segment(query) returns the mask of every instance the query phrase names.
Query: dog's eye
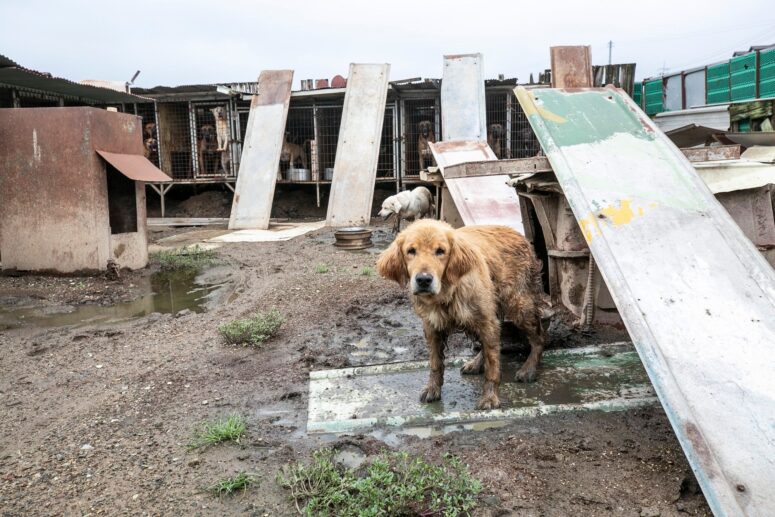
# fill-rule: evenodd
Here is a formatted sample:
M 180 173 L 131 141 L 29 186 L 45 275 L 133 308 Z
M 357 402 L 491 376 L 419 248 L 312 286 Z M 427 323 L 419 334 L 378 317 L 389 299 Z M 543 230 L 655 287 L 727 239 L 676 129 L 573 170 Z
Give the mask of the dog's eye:
M 443 256 L 445 252 L 446 251 L 442 248 L 437 248 L 435 252 L 436 256 Z
M 407 250 L 407 254 L 410 255 L 415 255 L 416 253 L 416 249 L 414 248 L 410 248 Z

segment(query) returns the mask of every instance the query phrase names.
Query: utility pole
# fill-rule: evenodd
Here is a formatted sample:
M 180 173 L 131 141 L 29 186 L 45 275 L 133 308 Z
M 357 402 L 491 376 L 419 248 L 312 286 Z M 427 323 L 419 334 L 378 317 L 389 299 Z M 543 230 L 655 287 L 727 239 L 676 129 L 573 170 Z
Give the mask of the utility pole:
M 612 63 L 612 52 L 613 42 L 609 40 L 608 45 L 608 64 L 611 65 Z

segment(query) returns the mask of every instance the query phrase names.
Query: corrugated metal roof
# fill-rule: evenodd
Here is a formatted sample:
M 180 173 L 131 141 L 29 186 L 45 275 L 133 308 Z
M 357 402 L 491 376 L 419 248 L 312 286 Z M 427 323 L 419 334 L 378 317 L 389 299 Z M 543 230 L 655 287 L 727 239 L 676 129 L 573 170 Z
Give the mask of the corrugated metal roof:
M 131 154 L 115 153 L 97 150 L 96 152 L 109 163 L 128 178 L 136 181 L 151 182 L 168 182 L 173 180 L 165 174 L 148 160 L 144 156 Z
M 0 83 L 13 87 L 36 90 L 52 94 L 79 98 L 96 103 L 136 103 L 149 102 L 149 100 L 132 94 L 84 84 L 53 76 L 49 73 L 41 72 L 25 68 L 4 56 L 0 55 Z

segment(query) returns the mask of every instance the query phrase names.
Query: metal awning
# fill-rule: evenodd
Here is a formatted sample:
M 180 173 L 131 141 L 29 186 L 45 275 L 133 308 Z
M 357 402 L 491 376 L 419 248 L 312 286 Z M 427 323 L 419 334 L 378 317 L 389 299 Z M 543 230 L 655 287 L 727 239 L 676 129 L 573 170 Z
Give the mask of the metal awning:
M 152 182 L 168 182 L 173 180 L 155 166 L 147 159 L 144 156 L 131 154 L 114 153 L 97 150 L 96 152 L 105 160 L 128 178 L 135 181 Z
M 687 159 L 621 89 L 607 88 L 528 91 L 517 87 L 516 94 L 564 192 L 690 464 L 715 515 L 775 515 L 772 487 L 775 483 L 775 311 L 775 272 L 697 175 Z

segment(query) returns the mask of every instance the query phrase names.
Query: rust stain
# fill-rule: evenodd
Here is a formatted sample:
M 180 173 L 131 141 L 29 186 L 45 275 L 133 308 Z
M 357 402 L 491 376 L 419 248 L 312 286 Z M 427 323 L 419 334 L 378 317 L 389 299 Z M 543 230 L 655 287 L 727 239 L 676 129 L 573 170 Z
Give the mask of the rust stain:
M 712 479 L 716 477 L 717 473 L 714 467 L 715 465 L 715 460 L 704 438 L 694 423 L 690 422 L 686 422 L 684 426 L 687 439 L 691 442 L 693 448 L 709 479 Z

